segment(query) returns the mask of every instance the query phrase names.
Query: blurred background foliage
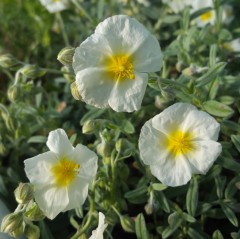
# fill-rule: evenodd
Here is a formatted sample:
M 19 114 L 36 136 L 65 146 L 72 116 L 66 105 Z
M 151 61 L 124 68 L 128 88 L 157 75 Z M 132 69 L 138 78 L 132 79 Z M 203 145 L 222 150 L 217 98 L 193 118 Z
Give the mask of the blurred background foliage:
M 12 211 L 17 206 L 12 193 L 20 181 L 27 181 L 23 168 L 23 160 L 47 150 L 45 144 L 49 131 L 59 128 L 64 128 L 74 144 L 81 143 L 97 151 L 99 158 L 99 167 L 94 198 L 96 211 L 105 212 L 109 226 L 106 238 L 136 238 L 141 239 L 156 238 L 211 238 L 215 239 L 228 238 L 240 238 L 239 224 L 240 200 L 240 126 L 239 122 L 240 100 L 239 96 L 240 90 L 239 53 L 231 51 L 225 47 L 225 43 L 240 37 L 240 9 L 239 0 L 224 1 L 216 0 L 216 12 L 221 11 L 222 4 L 232 4 L 234 18 L 230 25 L 224 25 L 219 18 L 214 26 L 199 28 L 189 23 L 194 16 L 186 9 L 178 14 L 174 14 L 159 0 L 152 0 L 147 7 L 144 1 L 128 0 L 77 0 L 70 3 L 69 8 L 59 13 L 51 14 L 36 0 L 0 0 L 0 181 L 0 196 Z M 133 113 L 116 113 L 109 109 L 99 110 L 73 98 L 71 93 L 70 84 L 75 80 L 71 67 L 63 67 L 57 60 L 58 52 L 69 43 L 72 47 L 76 47 L 92 33 L 98 23 L 108 17 L 117 14 L 125 14 L 136 18 L 157 37 L 163 50 L 164 62 L 162 72 L 151 75 L 141 110 Z M 141 163 L 138 151 L 138 138 L 141 127 L 149 119 L 176 101 L 190 102 L 214 116 L 221 124 L 220 140 L 224 151 L 206 176 L 194 176 L 189 184 L 176 188 L 169 188 L 159 183 Z M 42 238 L 70 238 L 81 223 L 86 221 L 89 205 L 87 201 L 82 209 L 63 214 L 53 221 L 40 222 Z M 81 238 L 87 238 L 98 221 L 93 221 Z

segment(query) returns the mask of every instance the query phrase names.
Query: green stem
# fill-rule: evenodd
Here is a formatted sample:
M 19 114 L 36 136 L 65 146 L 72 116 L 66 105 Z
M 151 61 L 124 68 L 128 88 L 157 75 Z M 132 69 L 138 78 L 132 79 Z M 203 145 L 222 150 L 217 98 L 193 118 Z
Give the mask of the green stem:
M 94 21 L 92 17 L 85 11 L 83 7 L 79 4 L 77 0 L 72 0 L 72 3 L 77 7 L 79 11 L 81 11 L 83 15 L 85 15 L 88 20 L 92 23 L 94 23 Z
M 55 74 L 65 74 L 74 75 L 72 73 L 58 70 L 47 68 L 41 68 L 41 70 L 48 72 L 46 73 Z
M 56 16 L 60 25 L 61 31 L 64 41 L 64 42 L 66 46 L 70 46 L 68 37 L 66 33 L 64 22 L 63 20 L 60 12 L 58 12 L 57 11 Z

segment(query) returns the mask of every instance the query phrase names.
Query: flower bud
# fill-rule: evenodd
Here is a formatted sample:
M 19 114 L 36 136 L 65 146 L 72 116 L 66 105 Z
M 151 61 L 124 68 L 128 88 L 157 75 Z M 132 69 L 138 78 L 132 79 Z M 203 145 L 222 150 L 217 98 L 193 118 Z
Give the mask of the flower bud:
M 186 68 L 186 64 L 184 64 L 184 63 L 180 61 L 181 62 L 177 62 L 176 66 L 176 70 L 179 72 L 182 72 L 183 69 Z
M 17 238 L 21 236 L 22 234 L 23 236 L 24 227 L 22 223 L 18 228 L 11 232 L 10 235 L 11 236 L 15 238 Z
M 45 217 L 45 216 L 42 211 L 39 207 L 34 201 L 26 210 L 25 214 L 23 215 L 26 216 L 29 220 L 34 221 L 40 221 L 44 219 Z
M 33 224 L 26 224 L 24 231 L 24 235 L 29 239 L 39 239 L 40 237 L 40 231 L 38 227 L 39 226 L 37 226 Z
M 82 98 L 80 94 L 79 93 L 76 82 L 73 82 L 71 85 L 71 91 L 72 95 L 74 98 L 74 99 L 78 100 L 82 100 Z
M 1 225 L 1 232 L 6 233 L 11 233 L 18 230 L 22 225 L 23 221 L 23 217 L 22 213 L 13 213 L 6 215 L 3 219 Z
M 11 86 L 10 86 L 7 93 L 9 100 L 13 102 L 16 101 L 19 91 L 19 86 L 15 84 Z
M 64 77 L 69 83 L 73 83 L 75 80 L 75 75 L 73 70 L 72 67 L 67 66 L 63 66 L 61 69 L 61 73 L 62 72 Z
M 97 145 L 97 150 L 98 154 L 102 156 L 103 157 L 110 157 L 112 150 L 112 145 L 110 143 L 102 142 L 101 143 Z
M 123 229 L 127 232 L 132 233 L 130 232 L 135 233 L 135 223 L 133 219 L 127 216 L 121 216 L 120 218 L 120 222 Z
M 98 131 L 100 124 L 99 126 L 99 121 L 95 120 L 86 120 L 88 121 L 84 122 L 82 129 L 82 133 L 85 134 L 92 134 L 96 131 Z
M 29 201 L 33 199 L 33 188 L 31 184 L 29 183 L 20 183 L 19 185 L 14 192 L 16 201 L 20 204 L 25 204 L 29 202 Z
M 4 68 L 11 68 L 15 67 L 19 65 L 19 61 L 10 54 L 4 54 L 0 56 L 0 66 Z
M 191 66 L 186 68 L 181 72 L 186 76 L 191 76 L 195 74 L 196 72 L 196 68 L 193 66 Z
M 46 72 L 40 68 L 36 65 L 27 65 L 23 67 L 20 70 L 21 73 L 28 78 L 34 78 L 32 79 L 43 76 Z
M 62 49 L 59 53 L 57 57 L 57 60 L 61 62 L 63 65 L 67 66 L 71 66 L 73 61 L 73 57 L 75 50 L 75 48 L 71 47 L 66 47 Z

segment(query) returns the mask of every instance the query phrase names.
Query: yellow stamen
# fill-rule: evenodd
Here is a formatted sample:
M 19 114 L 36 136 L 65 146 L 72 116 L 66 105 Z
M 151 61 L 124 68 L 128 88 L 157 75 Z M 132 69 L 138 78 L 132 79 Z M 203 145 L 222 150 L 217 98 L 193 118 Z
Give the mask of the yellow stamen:
M 185 132 L 180 130 L 176 130 L 170 134 L 167 139 L 165 143 L 166 147 L 169 152 L 175 156 L 181 155 L 185 155 L 195 149 L 195 146 L 193 140 L 193 134 L 190 132 Z
M 106 59 L 106 68 L 107 72 L 111 74 L 112 78 L 113 76 L 115 80 L 118 80 L 135 79 L 133 63 L 131 58 L 129 55 L 125 54 L 117 54 L 119 55 L 114 55 Z
M 200 16 L 201 20 L 205 22 L 205 21 L 209 21 L 212 17 L 213 16 L 213 12 L 211 11 L 209 11 L 205 13 Z
M 70 159 L 66 158 L 61 158 L 63 159 L 59 160 L 57 164 L 53 166 L 51 170 L 54 176 L 56 185 L 60 187 L 66 187 L 76 178 L 79 171 L 80 165 L 78 164 L 74 161 Z

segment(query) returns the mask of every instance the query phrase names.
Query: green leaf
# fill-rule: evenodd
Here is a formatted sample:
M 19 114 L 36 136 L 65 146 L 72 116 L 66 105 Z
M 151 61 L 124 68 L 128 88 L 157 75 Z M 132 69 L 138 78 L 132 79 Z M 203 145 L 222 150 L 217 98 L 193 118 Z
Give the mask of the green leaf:
M 213 81 L 218 75 L 218 73 L 219 75 L 224 68 L 225 68 L 226 64 L 225 62 L 220 62 L 215 64 L 214 64 L 205 74 L 196 80 L 196 86 L 199 87 L 203 86 Z
M 153 190 L 157 191 L 161 191 L 165 190 L 168 186 L 160 183 L 154 183 L 150 186 L 152 186 Z
M 203 103 L 203 107 L 209 114 L 220 117 L 228 117 L 232 116 L 234 112 L 233 109 L 226 105 L 222 103 L 218 102 L 214 100 L 210 100 Z
M 237 176 L 233 178 L 228 184 L 225 190 L 224 194 L 226 199 L 230 199 L 235 197 L 234 196 L 237 191 L 236 183 L 239 182 L 240 182 L 240 176 Z
M 195 223 L 196 221 L 196 219 L 190 215 L 186 213 L 183 213 L 182 217 L 183 215 L 183 219 L 184 219 L 189 222 L 191 223 Z
M 144 217 L 142 213 L 140 214 L 138 214 L 138 215 L 135 222 L 135 229 L 137 237 L 137 239 L 149 239 L 148 233 Z
M 125 193 L 124 197 L 130 202 L 132 203 L 139 204 L 143 203 L 147 201 L 147 191 L 148 187 L 146 186 L 142 186 L 138 188 L 137 188 L 126 193 Z
M 44 221 L 40 221 L 39 224 L 40 229 L 41 233 L 40 232 L 41 238 L 42 239 L 54 239 L 54 238 L 49 228 Z
M 196 178 L 197 177 L 193 177 L 190 183 L 186 198 L 186 207 L 188 212 L 191 216 L 195 216 L 196 211 L 198 204 L 198 182 Z
M 167 213 L 170 213 L 170 207 L 167 199 L 165 195 L 161 190 L 160 192 L 156 192 L 156 198 L 157 198 L 161 208 Z
M 232 155 L 227 156 L 223 155 L 219 157 L 218 162 L 221 165 L 225 168 L 226 168 L 238 173 L 240 172 L 240 164 L 235 161 L 231 156 Z
M 226 204 L 222 203 L 221 202 L 221 207 L 224 213 L 230 222 L 236 227 L 238 227 L 238 221 L 236 216 L 232 209 L 227 206 Z
M 226 181 L 226 177 L 220 177 L 219 175 L 215 175 L 215 176 L 214 180 L 215 178 L 216 189 L 217 195 L 219 199 L 222 199 L 223 197 L 223 193 Z
M 193 239 L 205 239 L 205 237 L 203 237 L 203 236 L 199 234 L 199 232 L 192 228 L 189 228 L 187 232 L 188 235 Z
M 224 239 L 223 235 L 222 235 L 221 231 L 217 230 L 215 231 L 214 232 L 212 238 L 213 239 Z
M 240 152 L 240 135 L 231 135 L 231 139 L 233 143 L 239 152 Z
M 46 143 L 47 141 L 47 137 L 45 136 L 33 136 L 26 142 L 31 143 Z
M 122 126 L 124 132 L 128 134 L 133 134 L 135 131 L 135 129 L 132 123 L 128 120 L 124 120 Z

